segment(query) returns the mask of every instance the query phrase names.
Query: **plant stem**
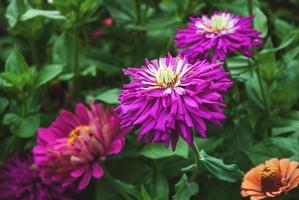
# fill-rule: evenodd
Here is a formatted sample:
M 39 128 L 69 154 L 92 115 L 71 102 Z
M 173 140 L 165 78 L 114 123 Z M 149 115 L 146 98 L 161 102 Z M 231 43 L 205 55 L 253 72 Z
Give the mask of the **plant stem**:
M 139 61 L 140 53 L 140 43 L 142 35 L 141 34 L 140 30 L 136 30 L 134 31 L 133 32 L 133 39 L 134 45 L 132 57 L 132 65 L 138 64 L 135 62 L 138 61 Z M 138 26 L 142 23 L 141 14 L 141 4 L 140 0 L 135 0 L 135 15 L 136 13 L 135 25 Z
M 265 89 L 263 86 L 262 78 L 261 76 L 261 72 L 259 66 L 257 66 L 257 71 L 256 69 L 259 84 L 260 86 L 261 91 L 264 105 L 266 112 L 266 117 L 268 118 L 270 115 L 270 110 L 266 96 Z M 271 127 L 269 127 L 268 130 L 268 136 L 271 137 L 272 133 Z
M 262 77 L 261 79 L 261 74 L 259 66 L 257 66 L 257 74 L 258 80 L 260 87 L 261 91 L 264 104 L 265 108 L 265 109 L 266 110 L 268 117 L 270 112 L 268 102 L 266 98 L 265 90 L 263 86 Z
M 263 81 L 262 80 L 260 67 L 258 65 L 256 60 L 254 59 L 255 62 L 257 66 L 257 71 L 256 69 L 258 80 L 260 87 L 262 95 L 263 101 L 267 116 L 268 118 L 270 115 L 270 110 L 266 96 L 265 90 L 263 85 Z M 253 0 L 248 0 L 248 12 L 250 16 L 253 16 Z M 269 128 L 268 131 L 268 136 L 271 136 L 272 134 L 271 128 Z
M 136 19 L 136 24 L 138 24 L 138 26 L 141 22 L 141 12 L 140 5 L 141 7 L 140 0 L 135 0 L 135 5 Z
M 34 39 L 28 39 L 28 42 L 31 53 L 32 59 L 33 64 L 36 65 L 36 66 L 38 69 L 40 64 L 39 61 L 38 52 L 35 44 L 33 40 Z
M 108 170 L 105 169 L 105 173 L 104 177 L 105 177 L 108 182 L 109 180 L 109 182 L 115 190 L 119 192 L 119 194 L 121 194 L 124 198 L 124 199 L 128 200 L 132 200 L 134 198 L 130 198 L 132 197 L 128 195 L 119 185 L 111 175 L 108 171 Z
M 78 28 L 76 27 L 74 27 L 73 31 L 73 42 L 74 46 L 72 58 L 73 73 L 74 75 L 73 79 L 72 92 L 72 97 L 77 100 L 78 94 L 80 94 L 79 70 L 78 49 Z
M 253 0 L 248 0 L 248 12 L 250 16 L 253 16 Z
M 197 177 L 198 173 L 198 166 L 201 159 L 201 157 L 199 149 L 195 141 L 194 144 L 192 147 L 193 153 L 194 153 L 195 167 L 193 170 L 193 172 L 189 180 L 190 182 L 194 181 Z
M 21 100 L 20 104 L 21 102 L 22 114 L 21 112 L 23 118 L 24 117 L 27 115 L 27 100 L 26 99 L 27 97 L 23 91 L 21 94 Z

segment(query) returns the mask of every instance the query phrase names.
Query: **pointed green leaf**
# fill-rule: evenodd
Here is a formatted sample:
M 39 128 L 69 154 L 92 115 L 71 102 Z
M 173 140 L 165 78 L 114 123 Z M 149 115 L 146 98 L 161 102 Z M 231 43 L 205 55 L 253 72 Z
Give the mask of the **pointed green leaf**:
M 22 138 L 28 138 L 33 136 L 36 132 L 40 125 L 40 116 L 39 114 L 29 115 L 25 117 L 20 116 L 14 113 L 6 113 L 3 119 L 3 124 L 11 126 L 10 127 L 11 132 Z
M 144 186 L 145 185 L 141 185 L 141 200 L 152 200 L 152 199 L 148 192 Z
M 236 164 L 225 164 L 223 161 L 223 160 L 210 156 L 203 150 L 200 153 L 201 157 L 200 161 L 209 172 L 217 179 L 229 182 L 236 182 L 241 180 L 243 176 L 243 172 L 240 170 L 239 169 Z
M 262 34 L 261 36 L 264 37 L 267 35 L 268 29 L 267 22 L 267 18 L 263 12 L 257 7 L 255 7 L 253 12 L 254 12 L 255 17 L 254 20 L 254 27 L 259 30 Z
M 63 69 L 63 65 L 59 64 L 50 64 L 52 65 L 48 65 L 41 69 L 41 70 L 38 74 L 36 81 L 36 87 L 39 87 L 45 84 L 50 81 L 56 77 L 61 73 Z
M 139 192 L 135 186 L 124 182 L 119 180 L 115 180 L 115 181 L 119 186 L 119 187 L 123 188 L 121 189 L 134 197 L 134 198 L 139 199 L 140 199 L 141 194 Z
M 184 174 L 179 181 L 175 186 L 175 193 L 173 196 L 173 200 L 188 200 L 193 196 L 197 194 L 199 190 L 198 185 L 196 182 L 189 182 L 187 177 L 186 174 Z
M 162 144 L 157 144 L 153 143 L 145 146 L 141 151 L 140 154 L 146 157 L 153 159 L 158 159 L 173 156 L 180 156 L 187 159 L 188 158 L 189 148 L 187 144 L 182 140 L 180 139 L 177 144 L 176 149 L 174 152 L 171 148 L 164 148 L 166 147 Z
M 24 72 L 25 72 L 28 67 L 28 66 L 23 56 L 15 49 L 10 53 L 10 54 L 7 59 L 5 65 L 5 71 L 7 72 L 11 72 L 16 74 L 20 74 Z
M 31 10 L 27 10 L 21 17 L 21 20 L 25 21 L 36 17 L 44 17 L 50 19 L 59 19 L 61 20 L 66 19 L 59 11 L 55 10 L 47 10 L 33 9 L 29 9 Z
M 118 97 L 119 97 L 120 89 L 116 88 L 109 90 L 102 93 L 94 97 L 95 100 L 99 100 L 109 104 L 119 104 Z

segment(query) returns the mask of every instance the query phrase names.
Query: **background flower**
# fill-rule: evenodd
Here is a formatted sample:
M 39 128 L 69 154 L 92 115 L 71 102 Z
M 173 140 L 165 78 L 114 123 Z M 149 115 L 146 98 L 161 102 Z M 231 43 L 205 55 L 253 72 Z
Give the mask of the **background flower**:
M 166 57 L 150 61 L 146 60 L 146 65 L 139 68 L 130 68 L 124 71 L 125 74 L 131 76 L 134 80 L 130 83 L 124 85 L 119 98 L 121 105 L 116 109 L 120 114 L 121 122 L 123 127 L 137 126 L 140 130 L 138 140 L 145 138 L 146 142 L 163 142 L 167 147 L 172 141 L 172 148 L 175 149 L 176 144 L 180 135 L 188 144 L 193 145 L 193 129 L 196 129 L 201 137 L 205 137 L 206 127 L 204 121 L 209 121 L 216 125 L 221 125 L 220 120 L 225 118 L 220 108 L 226 106 L 220 102 L 223 100 L 221 93 L 226 91 L 233 83 L 228 79 L 229 75 L 221 69 L 221 63 L 214 64 L 210 64 L 204 61 L 199 61 L 192 64 L 188 63 L 187 59 L 179 56 L 173 58 L 170 54 Z
M 73 199 L 74 194 L 76 193 L 74 189 L 65 189 L 49 180 L 45 179 L 42 180 L 39 175 L 39 171 L 37 167 L 33 162 L 33 157 L 31 152 L 25 152 L 16 155 L 6 161 L 4 165 L 0 169 L 0 200 L 11 200 L 15 199 L 22 200 L 68 200 Z
M 228 53 L 237 51 L 249 57 L 254 57 L 250 49 L 254 47 L 262 44 L 262 38 L 260 37 L 260 33 L 252 28 L 252 21 L 253 17 L 236 16 L 230 13 L 224 12 L 214 12 L 211 17 L 204 15 L 201 17 L 190 17 L 191 21 L 186 29 L 179 29 L 175 37 L 176 43 L 176 47 L 182 49 L 181 53 L 193 59 L 196 58 L 209 58 L 211 52 L 213 61 L 219 59 L 224 62 L 227 54 Z
M 249 195 L 251 200 L 258 200 L 277 196 L 283 193 L 291 190 L 298 186 L 299 182 L 299 168 L 298 170 L 299 163 L 294 161 L 290 161 L 289 159 L 280 159 L 275 158 L 268 161 L 264 164 L 259 165 L 247 172 L 244 178 L 241 188 L 241 193 L 243 197 L 248 197 Z
M 119 120 L 116 114 L 112 112 L 112 108 L 105 108 L 100 104 L 91 104 L 91 110 L 88 110 L 82 103 L 77 104 L 75 114 L 65 110 L 62 110 L 59 117 L 53 122 L 49 128 L 40 128 L 38 131 L 38 136 L 37 145 L 34 149 L 35 159 L 36 164 L 40 167 L 42 177 L 50 178 L 55 181 L 62 182 L 62 186 L 65 187 L 78 180 L 79 182 L 78 189 L 82 189 L 86 187 L 90 181 L 91 177 L 100 178 L 103 176 L 102 162 L 106 160 L 106 156 L 110 154 L 115 154 L 119 153 L 124 145 L 125 139 L 125 129 L 119 129 Z

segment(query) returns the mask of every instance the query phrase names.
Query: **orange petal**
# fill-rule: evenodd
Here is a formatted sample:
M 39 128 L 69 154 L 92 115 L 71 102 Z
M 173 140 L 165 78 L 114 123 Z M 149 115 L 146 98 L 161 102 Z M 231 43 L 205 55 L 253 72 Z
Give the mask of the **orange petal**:
M 299 164 L 298 162 L 293 161 L 291 162 L 290 162 L 288 170 L 286 177 L 287 182 L 291 177 L 294 172 L 297 168 Z
M 264 168 L 265 166 L 262 164 L 261 164 L 247 172 L 244 177 L 244 181 L 246 181 L 246 180 L 251 182 L 257 185 L 259 185 L 261 181 L 261 177 L 260 176 L 261 172 Z
M 250 200 L 261 200 L 266 198 L 268 196 L 262 195 L 258 195 L 256 196 L 251 196 Z
M 288 171 L 289 163 L 290 163 L 289 159 L 282 159 L 279 161 L 280 169 L 282 177 L 286 177 Z
M 242 189 L 241 194 L 243 197 L 252 196 L 252 195 L 255 196 L 266 195 L 263 193 L 258 191 L 250 190 L 243 190 Z
M 259 184 L 257 184 L 248 180 L 244 180 L 241 186 L 241 189 L 253 190 L 257 191 L 261 191 L 261 185 Z
M 287 190 L 288 191 L 298 186 L 299 182 L 299 169 L 296 169 L 293 174 L 288 183 L 289 186 Z

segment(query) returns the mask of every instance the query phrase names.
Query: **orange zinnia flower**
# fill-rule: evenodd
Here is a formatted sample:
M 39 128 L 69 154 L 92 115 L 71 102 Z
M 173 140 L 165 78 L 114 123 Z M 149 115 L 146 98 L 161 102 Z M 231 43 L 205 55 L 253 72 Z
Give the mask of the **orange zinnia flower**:
M 287 192 L 292 189 L 298 186 L 299 182 L 299 172 L 298 165 L 299 167 L 299 162 L 291 161 L 288 159 L 280 159 L 274 158 L 269 160 L 264 164 L 260 164 L 245 174 L 243 182 L 241 186 L 241 196 L 246 197 L 251 196 L 250 200 L 260 200 L 266 198 L 275 197 L 279 195 L 284 192 Z

